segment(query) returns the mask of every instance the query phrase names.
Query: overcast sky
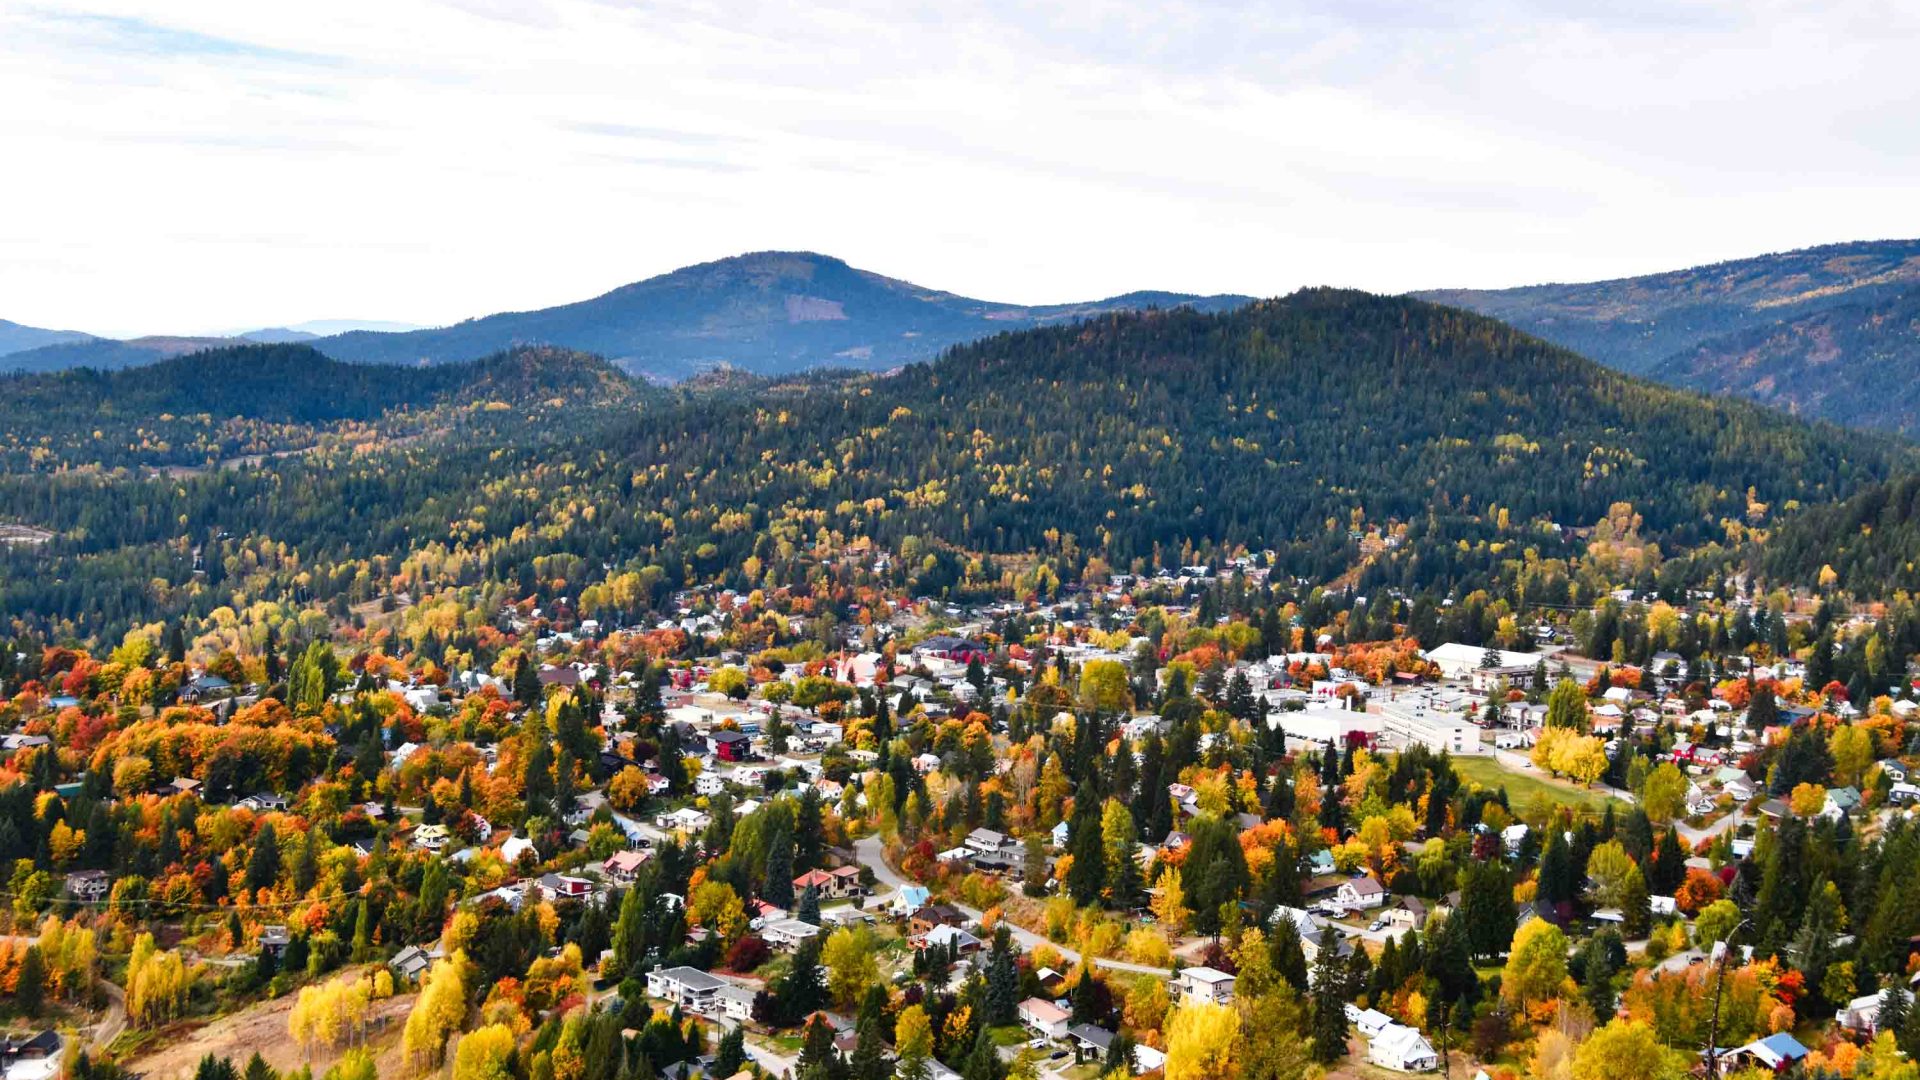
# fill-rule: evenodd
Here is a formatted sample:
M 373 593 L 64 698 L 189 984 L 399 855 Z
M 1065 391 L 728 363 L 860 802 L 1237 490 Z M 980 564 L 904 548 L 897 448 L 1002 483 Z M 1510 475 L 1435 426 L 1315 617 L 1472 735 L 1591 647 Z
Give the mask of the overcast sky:
M 1322 282 L 1383 290 L 1604 278 L 1840 240 L 1920 235 L 1920 5 L 1907 0 L 1605 0 L 1309 0 L 1297 3 L 1129 0 L 1050 6 L 1015 0 L 768 0 L 635 3 L 562 0 L 327 0 L 323 3 L 0 0 L 0 318 L 115 335 L 211 331 L 334 317 L 438 322 L 580 299 L 683 265 L 756 249 L 816 249 L 893 276 L 993 300 L 1073 301 L 1140 288 L 1272 294 Z

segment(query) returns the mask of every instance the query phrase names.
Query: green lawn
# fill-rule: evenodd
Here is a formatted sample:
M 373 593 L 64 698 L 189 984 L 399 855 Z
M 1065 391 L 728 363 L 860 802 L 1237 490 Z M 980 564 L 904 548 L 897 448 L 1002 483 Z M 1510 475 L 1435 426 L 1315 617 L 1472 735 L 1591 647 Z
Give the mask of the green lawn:
M 1583 789 L 1569 782 L 1551 779 L 1539 774 L 1514 772 L 1504 767 L 1491 754 L 1453 757 L 1454 769 L 1463 781 L 1475 783 L 1489 789 L 1507 788 L 1510 803 L 1516 811 L 1523 809 L 1539 795 L 1544 795 L 1552 801 L 1571 806 L 1580 811 L 1601 814 L 1607 803 L 1615 800 L 1597 790 Z
M 990 1037 L 995 1045 L 1004 1047 L 1017 1045 L 1026 1041 L 1030 1038 L 1028 1031 L 1019 1024 L 996 1027 L 989 1029 Z

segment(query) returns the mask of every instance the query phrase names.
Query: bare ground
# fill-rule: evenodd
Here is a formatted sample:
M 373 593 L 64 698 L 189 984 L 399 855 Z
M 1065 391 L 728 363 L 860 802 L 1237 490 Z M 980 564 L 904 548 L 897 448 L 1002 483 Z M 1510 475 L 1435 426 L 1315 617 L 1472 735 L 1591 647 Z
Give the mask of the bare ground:
M 310 1058 L 288 1035 L 288 1016 L 298 995 L 290 993 L 188 1031 L 167 1033 L 165 1044 L 125 1063 L 130 1071 L 149 1080 L 187 1080 L 205 1055 L 230 1058 L 241 1068 L 256 1050 L 273 1067 L 283 1072 L 311 1063 L 315 1077 L 320 1075 L 351 1047 L 317 1048 Z M 410 993 L 375 1002 L 368 1011 L 370 1030 L 366 1044 L 376 1051 L 378 1076 L 396 1077 L 408 1074 L 400 1047 L 402 1029 L 416 995 Z

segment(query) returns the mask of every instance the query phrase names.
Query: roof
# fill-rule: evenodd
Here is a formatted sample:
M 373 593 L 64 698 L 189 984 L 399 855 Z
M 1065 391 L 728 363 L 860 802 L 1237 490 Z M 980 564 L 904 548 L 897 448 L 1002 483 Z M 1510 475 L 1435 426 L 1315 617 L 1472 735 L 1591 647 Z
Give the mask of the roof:
M 721 730 L 710 733 L 713 742 L 727 744 L 750 741 L 750 737 L 745 733 L 735 730 Z
M 1051 1024 L 1066 1020 L 1071 1015 L 1068 1011 L 1051 1002 L 1038 998 L 1027 998 L 1019 1004 L 1019 1010 L 1031 1016 L 1041 1023 Z
M 1114 1037 L 1114 1033 L 1098 1026 L 1083 1023 L 1069 1028 L 1069 1035 L 1080 1041 L 1104 1051 L 1108 1049 Z
M 661 977 L 681 984 L 689 989 L 697 991 L 714 991 L 725 985 L 723 981 L 708 973 L 692 967 L 681 966 L 663 970 L 657 973 Z
M 1183 969 L 1181 977 L 1211 984 L 1216 984 L 1234 981 L 1236 977 L 1231 974 L 1204 966 Z
M 1348 880 L 1345 884 L 1361 895 L 1373 895 L 1384 894 L 1385 889 L 1376 879 L 1367 876 Z

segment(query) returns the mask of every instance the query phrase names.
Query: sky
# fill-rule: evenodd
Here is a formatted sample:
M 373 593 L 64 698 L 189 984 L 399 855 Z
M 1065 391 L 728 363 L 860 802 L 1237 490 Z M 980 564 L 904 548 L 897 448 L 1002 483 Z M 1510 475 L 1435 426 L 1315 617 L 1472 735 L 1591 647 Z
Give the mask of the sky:
M 334 317 L 432 324 L 577 300 L 681 266 L 759 249 L 814 249 L 891 276 L 986 299 L 1031 303 L 1081 300 L 1143 288 L 1275 295 L 1318 283 L 1383 291 L 1603 279 L 1837 241 L 1920 235 L 1920 6 L 1905 0 L 1448 0 L 917 2 L 913 0 L 442 0 L 331 0 L 317 5 L 228 0 L 0 0 L 0 319 L 112 335 L 214 332 Z

